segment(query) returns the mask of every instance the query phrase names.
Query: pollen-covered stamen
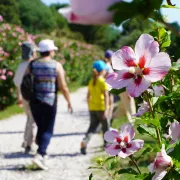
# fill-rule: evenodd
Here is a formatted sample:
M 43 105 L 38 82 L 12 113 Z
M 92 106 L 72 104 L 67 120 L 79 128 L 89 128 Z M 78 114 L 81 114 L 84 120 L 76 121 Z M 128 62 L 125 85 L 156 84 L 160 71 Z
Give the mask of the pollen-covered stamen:
M 142 75 L 142 69 L 138 66 L 134 67 L 130 67 L 129 69 L 129 73 L 136 75 Z

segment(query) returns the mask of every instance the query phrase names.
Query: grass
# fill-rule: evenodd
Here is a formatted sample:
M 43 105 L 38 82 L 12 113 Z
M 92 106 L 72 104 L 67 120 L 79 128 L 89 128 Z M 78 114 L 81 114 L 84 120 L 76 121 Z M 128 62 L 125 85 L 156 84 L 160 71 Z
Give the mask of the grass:
M 113 162 L 113 170 L 108 171 L 111 173 L 112 173 L 123 168 L 133 168 L 135 171 L 136 169 L 131 160 L 129 158 L 123 159 L 117 158 L 117 162 L 114 164 L 113 160 L 108 160 L 110 161 L 106 162 L 104 166 L 108 169 L 109 169 Z M 155 153 L 152 153 L 145 155 L 138 159 L 137 162 L 140 169 L 142 173 L 148 173 L 148 171 L 147 167 L 153 160 L 155 156 Z M 104 180 L 109 180 L 113 179 L 108 175 L 108 173 L 100 169 L 99 169 L 92 170 L 94 177 L 94 179 L 97 180 L 101 179 L 102 176 Z M 145 136 L 142 135 L 137 132 L 136 131 L 135 139 L 142 139 L 145 141 L 145 145 L 152 147 L 155 146 L 155 142 L 151 137 Z M 109 157 L 104 151 L 103 153 L 97 156 L 92 158 L 92 166 L 99 166 L 99 159 L 105 160 L 105 159 Z M 121 119 L 115 119 L 112 124 L 112 127 L 116 129 L 120 129 L 121 125 L 122 125 L 128 122 L 127 121 L 126 117 L 122 117 Z M 116 175 L 116 180 L 132 180 L 134 179 L 132 175 L 127 174 L 123 174 L 121 175 Z M 141 154 L 144 150 L 143 149 L 136 153 L 135 154 L 135 158 L 140 156 Z M 136 126 L 135 124 L 135 128 L 136 130 Z
M 7 107 L 5 110 L 1 111 L 0 112 L 0 120 L 6 119 L 14 115 L 19 114 L 25 112 L 22 110 L 24 109 L 16 105 L 14 105 Z

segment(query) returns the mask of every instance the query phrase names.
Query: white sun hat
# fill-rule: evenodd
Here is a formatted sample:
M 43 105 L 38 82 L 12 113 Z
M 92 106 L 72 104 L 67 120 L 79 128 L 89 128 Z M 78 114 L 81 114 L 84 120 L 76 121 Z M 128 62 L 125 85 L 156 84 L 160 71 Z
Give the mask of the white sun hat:
M 52 40 L 46 39 L 41 41 L 40 40 L 38 47 L 39 47 L 39 51 L 42 52 L 46 52 L 54 50 L 58 50 L 58 48 L 54 45 L 54 41 Z

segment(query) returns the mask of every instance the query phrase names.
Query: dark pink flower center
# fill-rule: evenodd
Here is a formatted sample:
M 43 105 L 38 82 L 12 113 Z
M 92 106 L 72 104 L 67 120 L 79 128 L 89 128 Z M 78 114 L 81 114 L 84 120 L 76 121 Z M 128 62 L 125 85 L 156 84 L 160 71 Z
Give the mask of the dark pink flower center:
M 138 87 L 140 85 L 142 81 L 142 77 L 141 76 L 137 76 L 134 80 L 135 83 Z
M 117 139 L 116 137 L 116 142 L 121 143 L 122 141 L 122 140 L 119 136 Z
M 70 19 L 71 21 L 75 21 L 79 19 L 78 18 L 76 14 L 72 13 Z
M 148 68 L 144 68 L 143 73 L 143 75 L 148 75 L 150 73 L 150 69 Z
M 139 59 L 139 63 L 138 64 L 141 69 L 144 68 L 145 64 L 146 61 L 144 56 L 143 56 Z
M 128 136 L 125 136 L 124 138 L 124 142 L 127 143 L 128 143 Z
M 129 79 L 134 77 L 134 75 L 128 72 L 126 73 L 124 73 L 123 78 L 124 79 Z
M 129 67 L 136 66 L 136 62 L 135 64 L 134 60 L 125 60 L 125 64 Z
M 121 149 L 120 145 L 117 145 L 113 148 L 116 149 Z

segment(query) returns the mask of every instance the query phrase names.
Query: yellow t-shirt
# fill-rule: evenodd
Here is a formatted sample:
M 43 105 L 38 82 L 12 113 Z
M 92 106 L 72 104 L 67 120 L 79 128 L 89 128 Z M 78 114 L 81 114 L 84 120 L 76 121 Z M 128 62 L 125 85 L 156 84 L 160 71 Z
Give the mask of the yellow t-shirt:
M 104 78 L 103 77 L 99 77 L 97 80 L 95 85 L 93 85 L 93 80 L 90 81 L 88 87 L 89 92 L 90 96 L 89 103 L 89 110 L 94 111 L 104 111 L 105 109 L 105 100 L 104 93 L 107 89 L 108 91 L 108 87 L 106 83 Z

